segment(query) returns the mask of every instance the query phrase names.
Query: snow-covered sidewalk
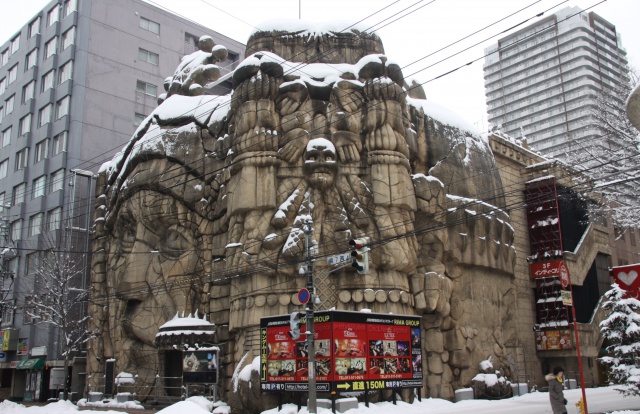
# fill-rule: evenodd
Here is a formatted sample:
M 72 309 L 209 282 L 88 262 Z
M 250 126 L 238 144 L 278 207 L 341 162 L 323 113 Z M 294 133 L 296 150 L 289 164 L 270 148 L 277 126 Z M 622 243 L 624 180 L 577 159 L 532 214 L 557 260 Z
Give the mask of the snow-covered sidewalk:
M 369 408 L 365 407 L 364 403 L 360 403 L 357 409 L 347 410 L 347 414 L 470 414 L 551 414 L 548 397 L 548 393 L 535 392 L 521 396 L 499 401 L 472 400 L 455 403 L 439 399 L 425 399 L 421 402 L 410 404 L 399 402 L 395 406 L 391 403 L 370 404 Z M 640 414 L 640 397 L 624 397 L 611 386 L 601 388 L 587 389 L 588 408 L 590 414 L 606 413 L 625 414 Z M 78 407 L 70 402 L 62 401 L 38 407 L 26 407 L 21 404 L 5 401 L 0 404 L 0 414 L 61 414 L 78 413 Z M 206 414 L 213 408 L 212 404 L 203 399 L 196 397 L 186 401 L 180 402 L 157 412 L 157 414 Z M 569 400 L 568 409 L 568 414 L 577 414 L 575 404 L 581 397 L 581 390 L 565 390 L 565 396 Z M 296 405 L 286 404 L 279 413 L 277 408 L 263 412 L 263 414 L 308 414 L 307 408 L 303 407 L 298 413 Z M 126 412 L 132 414 L 137 414 L 140 410 L 113 407 L 108 411 L 89 411 L 93 414 L 116 414 Z M 317 414 L 331 414 L 330 410 L 319 408 Z

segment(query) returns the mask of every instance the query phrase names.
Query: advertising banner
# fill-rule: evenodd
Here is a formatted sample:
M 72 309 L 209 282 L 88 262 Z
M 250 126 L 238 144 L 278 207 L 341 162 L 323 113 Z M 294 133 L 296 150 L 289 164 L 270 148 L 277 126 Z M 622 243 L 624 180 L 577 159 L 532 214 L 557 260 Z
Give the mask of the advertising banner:
M 319 311 L 314 316 L 316 371 L 316 383 L 318 392 L 342 392 L 397 388 L 411 388 L 422 387 L 422 367 L 420 317 L 414 316 L 380 314 L 340 311 Z M 290 338 L 289 315 L 261 318 L 261 386 L 263 391 L 308 391 L 308 350 L 304 334 L 295 341 Z M 306 317 L 300 317 L 301 333 L 306 331 Z
M 548 330 L 536 332 L 536 346 L 538 351 L 557 350 L 569 350 L 573 349 L 572 335 L 571 330 L 567 329 L 561 330 Z
M 17 355 L 27 355 L 28 353 L 28 338 L 19 338 L 18 341 L 16 352 Z
M 532 278 L 551 277 L 560 277 L 560 269 L 563 264 L 563 260 L 554 260 L 550 261 L 531 263 L 530 266 L 530 274 Z
M 632 265 L 611 267 L 610 272 L 614 280 L 622 289 L 626 291 L 628 297 L 640 298 L 640 277 L 638 277 L 640 273 L 640 264 L 634 264 Z

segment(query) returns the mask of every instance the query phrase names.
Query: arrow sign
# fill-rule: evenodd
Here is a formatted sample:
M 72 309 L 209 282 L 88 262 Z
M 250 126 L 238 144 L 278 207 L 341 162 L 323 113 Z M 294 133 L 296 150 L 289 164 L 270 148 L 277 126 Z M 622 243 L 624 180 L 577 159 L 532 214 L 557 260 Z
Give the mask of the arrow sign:
M 308 289 L 304 288 L 303 288 L 299 290 L 298 295 L 298 299 L 301 304 L 305 304 L 309 301 L 310 297 L 310 293 Z
M 347 390 L 350 388 L 350 384 L 349 383 L 345 383 L 343 384 L 338 384 L 336 387 L 340 389 L 341 388 Z

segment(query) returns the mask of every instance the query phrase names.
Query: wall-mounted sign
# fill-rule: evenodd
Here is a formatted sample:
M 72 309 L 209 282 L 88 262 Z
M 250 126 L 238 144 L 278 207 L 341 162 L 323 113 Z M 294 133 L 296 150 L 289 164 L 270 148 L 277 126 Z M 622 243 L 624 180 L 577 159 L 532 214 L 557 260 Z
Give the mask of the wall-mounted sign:
M 379 314 L 341 311 L 322 311 L 315 313 L 314 323 L 315 337 L 316 381 L 318 392 L 346 392 L 398 388 L 422 388 L 422 365 L 420 316 Z M 308 352 L 305 334 L 295 341 L 288 336 L 290 315 L 261 318 L 261 386 L 264 391 L 295 391 L 304 392 L 308 390 Z M 306 319 L 301 317 L 301 332 L 306 331 Z
M 610 272 L 614 280 L 619 286 L 621 288 L 627 292 L 628 297 L 640 298 L 640 264 L 634 264 L 632 265 L 611 267 Z
M 217 350 L 205 350 L 183 351 L 183 381 L 186 383 L 217 383 L 217 361 L 218 351 Z
M 542 262 L 538 262 L 530 264 L 530 274 L 532 278 L 551 277 L 555 276 L 556 277 L 560 277 L 560 269 L 563 264 L 563 260 L 552 260 L 550 261 Z
M 563 290 L 561 292 L 561 296 L 563 305 L 568 306 L 573 306 L 572 295 L 571 291 Z
M 30 338 L 19 338 L 18 341 L 16 351 L 17 351 L 17 355 L 27 355 L 28 353 L 28 339 Z
M 547 330 L 535 332 L 536 336 L 536 346 L 538 351 L 557 350 L 568 350 L 573 349 L 573 345 L 571 333 L 571 330 L 567 329 L 561 330 Z

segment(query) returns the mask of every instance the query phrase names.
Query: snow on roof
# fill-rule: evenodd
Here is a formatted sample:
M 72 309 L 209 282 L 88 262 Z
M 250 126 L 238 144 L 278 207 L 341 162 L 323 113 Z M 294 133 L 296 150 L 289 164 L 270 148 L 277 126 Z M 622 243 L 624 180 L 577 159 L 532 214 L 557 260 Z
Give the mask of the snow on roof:
M 320 37 L 326 34 L 331 36 L 335 33 L 348 33 L 356 30 L 360 32 L 366 32 L 371 26 L 370 24 L 360 23 L 354 23 L 353 21 L 337 19 L 325 20 L 295 19 L 278 18 L 267 20 L 258 24 L 255 29 L 250 35 L 260 32 L 283 32 L 294 33 L 298 36 Z
M 206 315 L 203 315 L 202 319 L 198 317 L 198 312 L 196 309 L 195 315 L 190 314 L 185 317 L 184 312 L 181 318 L 178 312 L 172 319 L 168 321 L 158 329 L 192 327 L 215 326 L 215 324 L 206 320 Z
M 406 99 L 408 104 L 418 109 L 422 108 L 427 115 L 442 123 L 470 133 L 475 136 L 481 137 L 480 131 L 471 123 L 454 112 L 432 101 L 407 97 Z

